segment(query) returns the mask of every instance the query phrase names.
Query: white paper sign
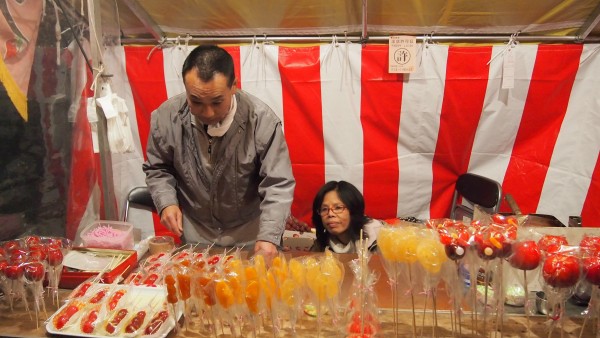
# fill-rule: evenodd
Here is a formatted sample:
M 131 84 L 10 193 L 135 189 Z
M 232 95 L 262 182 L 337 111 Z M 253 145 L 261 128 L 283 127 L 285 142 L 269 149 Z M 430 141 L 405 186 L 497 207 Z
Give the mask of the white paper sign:
M 515 53 L 512 48 L 508 48 L 507 52 L 503 55 L 503 62 L 502 85 L 502 89 L 510 89 L 514 88 L 514 84 L 515 62 Z
M 416 37 L 410 36 L 389 36 L 389 73 L 413 73 L 416 69 Z

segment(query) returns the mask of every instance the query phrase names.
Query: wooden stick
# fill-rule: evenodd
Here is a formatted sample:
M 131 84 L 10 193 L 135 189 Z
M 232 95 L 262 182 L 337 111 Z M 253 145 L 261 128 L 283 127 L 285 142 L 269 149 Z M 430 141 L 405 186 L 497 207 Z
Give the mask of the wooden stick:
M 412 311 L 413 334 L 413 337 L 416 337 L 416 320 L 415 309 L 414 296 L 412 278 L 412 271 L 410 263 L 408 263 L 409 279 L 409 283 L 411 299 Z
M 489 266 L 489 260 L 486 260 L 485 266 L 484 277 L 484 282 L 485 286 L 483 310 L 483 335 L 487 337 L 486 325 L 487 313 L 488 290 L 489 288 L 489 270 L 488 272 Z
M 524 302 L 525 300 L 525 306 L 524 308 L 526 317 L 527 329 L 527 337 L 531 337 L 531 328 L 529 310 L 529 294 L 528 287 L 527 274 L 527 270 L 523 270 L 524 278 L 524 287 L 525 297 Z

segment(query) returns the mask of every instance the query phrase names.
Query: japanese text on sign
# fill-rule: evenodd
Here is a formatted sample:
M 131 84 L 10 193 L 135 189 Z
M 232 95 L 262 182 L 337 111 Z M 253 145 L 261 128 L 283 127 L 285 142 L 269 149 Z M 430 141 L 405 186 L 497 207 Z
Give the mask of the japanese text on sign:
M 389 41 L 389 73 L 411 73 L 415 71 L 416 47 L 416 38 L 412 36 L 390 36 Z

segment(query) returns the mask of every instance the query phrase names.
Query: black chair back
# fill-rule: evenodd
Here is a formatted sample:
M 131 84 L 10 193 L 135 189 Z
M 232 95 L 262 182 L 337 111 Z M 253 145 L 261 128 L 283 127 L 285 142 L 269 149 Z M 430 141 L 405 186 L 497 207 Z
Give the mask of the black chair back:
M 473 209 L 461 204 L 460 199 L 462 198 L 474 205 L 479 205 L 491 213 L 497 213 L 502 199 L 502 188 L 499 183 L 489 178 L 470 173 L 466 173 L 459 176 L 456 183 L 454 195 L 452 202 L 450 218 L 456 219 L 458 212 L 462 212 L 466 216 L 472 218 L 473 213 Z
M 132 205 L 136 205 L 138 207 L 142 207 L 156 212 L 156 208 L 153 201 L 150 193 L 148 187 L 144 186 L 140 186 L 138 187 L 134 187 L 129 193 L 123 209 L 123 213 L 122 220 L 127 222 L 129 213 L 129 209 Z

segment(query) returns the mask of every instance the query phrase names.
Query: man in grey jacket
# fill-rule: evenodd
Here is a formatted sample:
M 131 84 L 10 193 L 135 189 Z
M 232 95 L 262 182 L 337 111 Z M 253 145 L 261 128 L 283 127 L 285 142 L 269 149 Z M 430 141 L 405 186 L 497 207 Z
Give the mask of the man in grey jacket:
M 237 89 L 232 56 L 222 48 L 211 45 L 203 45 L 194 49 L 185 60 L 182 71 L 186 92 L 167 100 L 152 115 L 147 149 L 147 161 L 143 164 L 146 180 L 163 225 L 189 243 L 212 244 L 223 246 L 254 245 L 254 252 L 274 257 L 281 242 L 286 220 L 289 215 L 295 186 L 287 145 L 283 134 L 281 122 L 271 108 L 254 96 Z

